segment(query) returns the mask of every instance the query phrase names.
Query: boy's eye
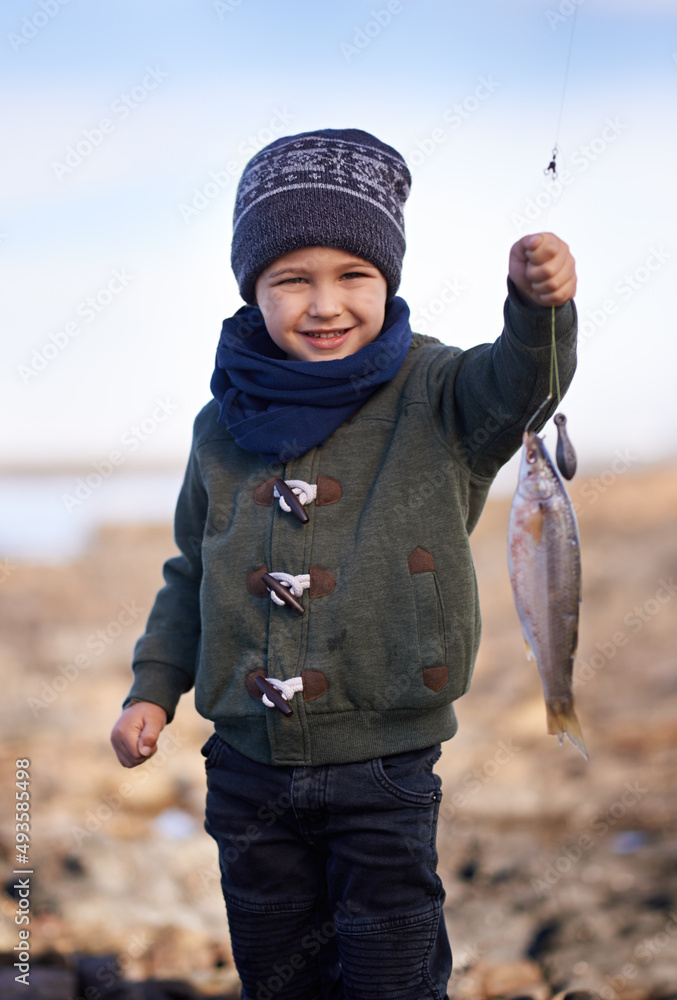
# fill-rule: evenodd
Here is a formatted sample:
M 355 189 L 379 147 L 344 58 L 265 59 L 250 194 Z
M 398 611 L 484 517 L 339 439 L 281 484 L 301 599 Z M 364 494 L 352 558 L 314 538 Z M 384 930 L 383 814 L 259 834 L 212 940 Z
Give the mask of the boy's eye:
M 296 277 L 291 277 L 286 279 L 282 279 L 277 283 L 282 284 L 295 284 L 299 282 L 307 281 L 308 279 L 302 276 L 298 276 Z M 363 278 L 368 276 L 364 272 L 356 271 L 347 272 L 340 276 L 343 278 Z

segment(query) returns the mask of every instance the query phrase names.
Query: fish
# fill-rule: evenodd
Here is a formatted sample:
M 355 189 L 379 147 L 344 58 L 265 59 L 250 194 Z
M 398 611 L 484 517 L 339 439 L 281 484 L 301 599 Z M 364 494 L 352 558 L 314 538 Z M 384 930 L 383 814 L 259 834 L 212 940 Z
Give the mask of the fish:
M 579 611 L 581 599 L 581 564 L 578 528 L 573 506 L 560 476 L 549 456 L 542 439 L 534 431 L 525 431 L 517 486 L 511 507 L 508 532 L 508 565 L 514 600 L 527 650 L 527 655 L 536 659 L 545 697 L 548 733 L 557 736 L 561 746 L 565 734 L 587 760 L 588 755 L 575 709 L 572 688 L 573 668 L 578 642 Z

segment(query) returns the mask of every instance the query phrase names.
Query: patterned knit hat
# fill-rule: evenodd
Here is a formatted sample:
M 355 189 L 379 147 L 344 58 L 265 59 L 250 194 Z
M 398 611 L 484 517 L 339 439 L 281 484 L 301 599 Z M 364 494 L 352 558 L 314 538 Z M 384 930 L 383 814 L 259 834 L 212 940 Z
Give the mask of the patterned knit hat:
M 378 267 L 388 283 L 388 298 L 393 298 L 399 286 L 405 245 L 403 206 L 410 192 L 411 176 L 404 160 L 398 152 L 369 133 L 356 129 L 324 129 L 278 139 L 257 153 L 246 165 L 238 187 L 234 212 L 231 263 L 243 299 L 250 304 L 255 304 L 255 283 L 261 272 L 277 258 L 295 249 L 310 246 L 336 247 L 361 257 Z

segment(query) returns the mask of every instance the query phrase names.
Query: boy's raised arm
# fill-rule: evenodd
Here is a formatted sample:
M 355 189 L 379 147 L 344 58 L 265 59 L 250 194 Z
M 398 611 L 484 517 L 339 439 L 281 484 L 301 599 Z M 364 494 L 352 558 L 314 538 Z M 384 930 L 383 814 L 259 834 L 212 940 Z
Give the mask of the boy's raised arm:
M 577 316 L 572 296 L 576 288 L 575 263 L 567 245 L 552 233 L 525 236 L 511 248 L 503 334 L 492 344 L 482 344 L 451 358 L 443 358 L 431 368 L 428 391 L 431 404 L 437 412 L 452 452 L 481 477 L 492 478 L 498 470 L 520 447 L 525 424 L 548 396 L 552 348 L 552 306 L 555 305 L 555 335 L 560 387 L 563 394 L 569 386 L 576 367 Z M 553 388 L 553 400 L 543 411 L 534 429 L 544 425 L 558 406 L 557 393 Z

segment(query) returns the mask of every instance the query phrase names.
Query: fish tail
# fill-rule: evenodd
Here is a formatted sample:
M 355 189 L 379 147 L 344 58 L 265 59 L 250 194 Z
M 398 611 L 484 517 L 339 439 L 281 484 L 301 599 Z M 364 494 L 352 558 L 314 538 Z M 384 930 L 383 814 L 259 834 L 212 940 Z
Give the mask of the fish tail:
M 573 744 L 588 761 L 588 756 L 579 722 L 572 702 L 560 702 L 546 705 L 548 733 L 558 736 L 560 745 L 565 733 Z

